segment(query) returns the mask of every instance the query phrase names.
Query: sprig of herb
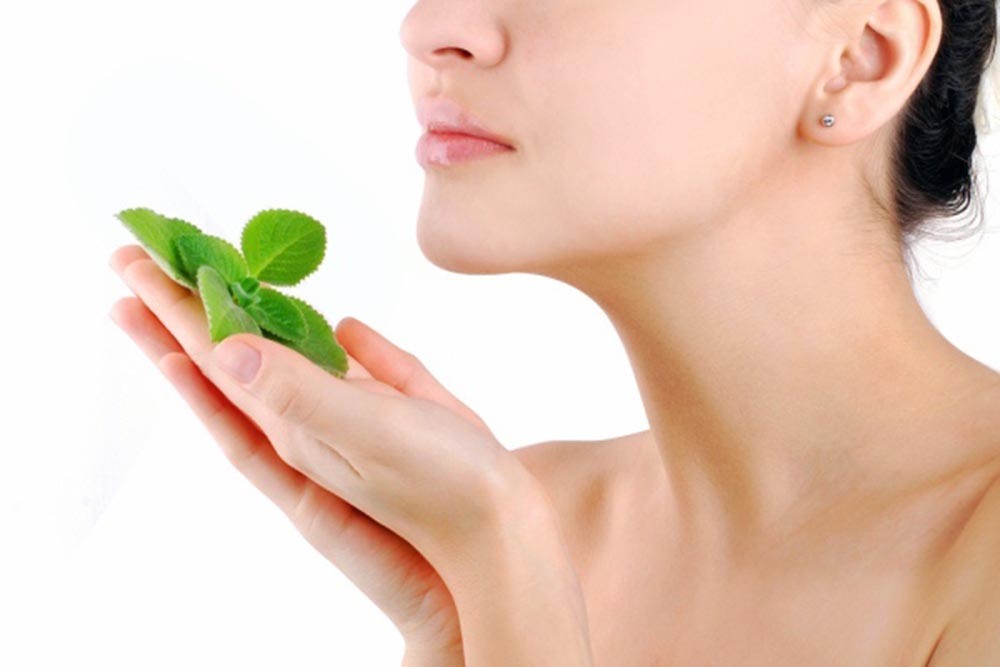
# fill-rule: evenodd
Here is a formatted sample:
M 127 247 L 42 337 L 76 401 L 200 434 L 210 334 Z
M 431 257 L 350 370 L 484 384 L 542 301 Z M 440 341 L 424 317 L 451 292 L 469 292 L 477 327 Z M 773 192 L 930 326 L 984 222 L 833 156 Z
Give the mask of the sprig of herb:
M 326 231 L 322 224 L 304 213 L 283 209 L 270 209 L 259 212 L 243 227 L 240 242 L 242 252 L 225 240 L 205 233 L 189 222 L 164 216 L 147 208 L 134 208 L 121 211 L 116 216 L 137 239 L 151 257 L 173 280 L 199 294 L 205 309 L 212 342 L 216 343 L 235 333 L 253 333 L 283 344 L 299 352 L 337 377 L 344 377 L 348 367 L 347 356 L 326 319 L 306 302 L 262 284 L 293 287 L 316 270 L 324 258 L 326 247 Z

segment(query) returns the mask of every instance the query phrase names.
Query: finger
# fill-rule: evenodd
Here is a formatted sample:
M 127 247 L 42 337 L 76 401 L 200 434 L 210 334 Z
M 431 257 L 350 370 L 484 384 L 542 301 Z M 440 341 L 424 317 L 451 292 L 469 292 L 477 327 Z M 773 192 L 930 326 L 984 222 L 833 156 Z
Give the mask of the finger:
M 489 429 L 481 417 L 451 393 L 432 375 L 415 355 L 398 347 L 369 326 L 353 317 L 344 317 L 336 327 L 337 340 L 372 374 L 375 379 L 395 388 L 407 396 L 431 400 L 466 418 L 490 433 Z
M 394 596 L 410 592 L 405 587 L 419 586 L 422 579 L 409 580 L 416 566 L 424 560 L 413 546 L 388 528 L 377 522 L 346 501 L 285 463 L 259 431 L 249 431 L 245 418 L 241 424 L 240 414 L 189 359 L 178 353 L 169 353 L 159 366 L 223 447 L 225 455 L 245 477 L 280 508 L 306 540 L 364 591 L 393 591 Z M 380 604 L 397 619 L 402 615 L 383 600 Z M 416 599 L 420 590 L 411 593 Z
M 176 340 L 159 322 L 138 297 L 125 297 L 115 302 L 112 306 L 109 315 L 118 326 L 135 341 L 146 355 L 154 364 L 167 354 L 173 352 L 184 352 Z
M 109 264 L 122 278 L 130 288 L 150 309 L 197 365 L 214 380 L 214 374 L 204 366 L 204 361 L 212 346 L 203 305 L 198 294 L 193 292 L 172 279 L 156 264 L 142 247 L 134 244 L 120 247 L 111 256 Z M 348 354 L 348 370 L 345 377 L 352 380 L 371 379 L 371 374 Z
M 211 349 L 207 320 L 199 296 L 170 278 L 140 247 L 136 250 L 122 250 L 112 258 L 112 267 L 120 271 L 120 276 L 133 292 L 151 311 L 176 340 L 183 350 L 199 365 Z
M 287 464 L 278 456 L 261 431 L 230 403 L 184 354 L 177 342 L 137 297 L 126 297 L 112 305 L 110 316 L 141 348 L 175 387 L 220 446 L 228 460 L 259 490 L 279 507 L 308 542 L 339 568 L 364 591 L 391 590 L 396 595 L 419 597 L 421 591 L 407 589 L 427 585 L 424 577 L 412 576 L 423 558 L 407 541 Z M 397 623 L 406 618 L 382 597 L 375 600 Z
M 266 435 L 226 399 L 214 384 L 205 377 L 194 363 L 184 353 L 171 353 L 160 360 L 158 367 L 177 389 L 219 445 L 227 459 L 257 488 L 269 498 L 287 515 L 291 516 L 303 495 L 313 483 L 305 476 L 282 460 L 275 451 Z
M 252 483 L 289 516 L 294 512 L 311 481 L 280 458 L 260 429 L 230 403 L 180 348 L 176 341 L 159 323 L 149 309 L 136 298 L 126 298 L 115 303 L 111 311 L 112 318 L 141 348 L 178 391 L 220 446 L 228 460 Z
M 114 271 L 120 275 L 127 264 L 137 259 L 151 259 L 148 253 L 139 245 L 132 244 L 119 247 L 111 256 L 109 260 L 109 265 Z
M 401 397 L 377 394 L 332 375 L 302 355 L 274 341 L 250 334 L 240 333 L 229 336 L 214 348 L 211 361 L 221 371 L 217 386 L 235 405 L 263 426 L 286 461 L 350 502 L 354 498 L 344 494 L 364 476 L 355 463 L 381 456 L 401 440 L 402 422 L 407 416 Z M 310 434 L 312 438 L 295 438 L 294 444 L 281 437 L 292 428 Z M 338 478 L 338 473 L 349 469 L 353 474 L 350 479 Z

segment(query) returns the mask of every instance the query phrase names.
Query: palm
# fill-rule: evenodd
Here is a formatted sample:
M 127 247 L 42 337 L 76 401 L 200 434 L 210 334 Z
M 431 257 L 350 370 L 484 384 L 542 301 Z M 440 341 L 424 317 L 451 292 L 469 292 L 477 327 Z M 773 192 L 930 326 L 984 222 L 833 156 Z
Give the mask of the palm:
M 139 245 L 120 247 L 110 264 L 123 277 L 139 298 L 123 298 L 112 309 L 116 321 L 137 343 L 179 391 L 218 442 L 228 459 L 258 488 L 286 513 L 300 532 L 322 555 L 332 562 L 389 616 L 408 642 L 441 655 L 440 665 L 450 661 L 461 665 L 461 639 L 457 612 L 449 591 L 433 566 L 407 541 L 284 462 L 260 427 L 231 403 L 203 373 L 196 362 L 211 350 L 204 310 L 197 296 L 168 277 Z M 434 401 L 489 433 L 488 427 L 475 413 L 437 383 L 416 360 L 358 321 L 348 317 L 337 326 L 336 336 L 349 354 L 348 380 L 373 391 Z

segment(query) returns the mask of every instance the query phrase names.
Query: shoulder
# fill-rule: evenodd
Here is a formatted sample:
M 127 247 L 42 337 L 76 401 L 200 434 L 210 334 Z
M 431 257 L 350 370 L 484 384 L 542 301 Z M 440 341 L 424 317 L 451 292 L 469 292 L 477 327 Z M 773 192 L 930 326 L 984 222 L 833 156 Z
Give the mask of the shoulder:
M 512 450 L 522 463 L 538 480 L 548 495 L 559 517 L 562 530 L 572 550 L 580 555 L 593 552 L 603 540 L 615 519 L 614 505 L 623 488 L 627 488 L 635 472 L 638 452 L 647 446 L 649 440 L 645 436 L 649 430 L 603 440 L 552 440 L 524 446 Z
M 650 432 L 645 431 L 612 438 L 597 440 L 559 440 L 545 441 L 516 448 L 511 451 L 531 473 L 549 490 L 557 495 L 571 486 L 583 483 L 591 484 L 619 475 L 628 473 L 628 467 L 635 462 L 635 449 L 644 445 L 643 437 Z
M 620 465 L 619 455 L 622 444 L 628 436 L 602 440 L 555 440 L 541 442 L 520 447 L 512 451 L 530 473 L 534 475 L 546 490 L 554 503 L 562 505 L 574 497 L 581 488 L 599 483 L 611 471 L 610 467 Z
M 1000 665 L 1000 474 L 998 474 L 986 490 L 961 532 L 948 558 L 950 562 L 947 570 L 950 613 L 928 665 L 932 667 L 962 667 L 968 665 Z

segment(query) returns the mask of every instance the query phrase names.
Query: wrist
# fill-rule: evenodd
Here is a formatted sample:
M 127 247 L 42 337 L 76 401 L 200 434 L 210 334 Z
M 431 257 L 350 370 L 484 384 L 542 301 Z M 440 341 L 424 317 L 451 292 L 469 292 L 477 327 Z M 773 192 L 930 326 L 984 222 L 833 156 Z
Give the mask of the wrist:
M 527 470 L 520 461 L 513 457 L 508 460 L 511 465 L 505 470 L 497 470 L 493 478 L 487 486 L 487 491 L 492 501 L 491 523 L 481 535 L 487 542 L 492 541 L 514 529 L 521 533 L 535 531 L 546 534 L 558 533 L 559 520 L 548 493 L 536 477 Z
M 461 624 L 466 661 L 479 665 L 534 664 L 582 666 L 593 664 L 585 603 L 574 564 L 562 535 L 557 513 L 543 487 L 525 469 L 523 478 L 511 477 L 495 487 L 496 512 L 490 526 L 462 544 L 441 573 L 454 597 Z M 534 632 L 525 633 L 525 628 L 534 628 Z

